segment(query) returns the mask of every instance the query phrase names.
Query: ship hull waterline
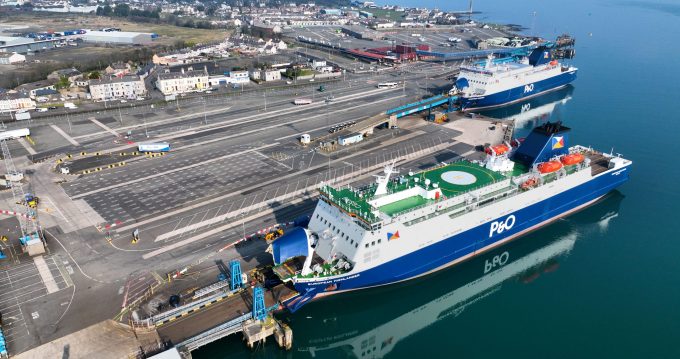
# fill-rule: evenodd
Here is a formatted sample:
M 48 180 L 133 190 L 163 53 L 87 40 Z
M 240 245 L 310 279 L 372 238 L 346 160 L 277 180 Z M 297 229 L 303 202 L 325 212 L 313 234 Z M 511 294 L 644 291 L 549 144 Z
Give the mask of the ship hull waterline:
M 499 217 L 504 218 L 512 214 L 519 220 L 533 211 L 538 212 L 535 216 L 518 224 L 504 236 L 497 236 L 479 241 L 470 238 L 483 238 L 488 235 L 488 223 L 436 243 L 398 259 L 356 274 L 352 274 L 331 280 L 321 280 L 310 282 L 294 282 L 295 289 L 302 296 L 290 299 L 287 305 L 300 300 L 306 301 L 331 295 L 360 289 L 364 289 L 398 283 L 433 273 L 479 255 L 530 232 L 591 205 L 627 181 L 629 165 L 614 172 L 606 172 L 583 184 L 515 212 Z M 546 210 L 550 203 L 560 202 L 566 198 L 574 198 L 563 205 Z M 323 289 L 330 285 L 338 289 L 330 291 Z M 403 268 L 412 268 L 406 273 Z M 305 294 L 314 293 L 305 299 Z
M 526 85 L 519 86 L 514 88 L 486 96 L 472 97 L 459 97 L 461 111 L 466 112 L 476 110 L 488 109 L 500 107 L 516 103 L 525 100 L 540 96 L 550 92 L 558 90 L 568 85 L 576 79 L 577 71 L 569 72 L 547 79 L 534 83 L 534 90 L 529 92 L 525 92 Z

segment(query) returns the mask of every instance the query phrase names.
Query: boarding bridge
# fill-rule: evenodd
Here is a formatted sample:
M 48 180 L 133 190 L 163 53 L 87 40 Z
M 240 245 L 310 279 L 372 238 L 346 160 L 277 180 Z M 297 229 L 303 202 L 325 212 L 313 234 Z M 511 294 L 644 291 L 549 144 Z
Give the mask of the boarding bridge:
M 426 110 L 430 111 L 433 108 L 447 104 L 450 112 L 458 109 L 455 103 L 459 97 L 455 96 L 450 96 L 439 95 L 425 99 L 387 110 L 386 115 L 395 116 L 397 119 L 403 117 Z

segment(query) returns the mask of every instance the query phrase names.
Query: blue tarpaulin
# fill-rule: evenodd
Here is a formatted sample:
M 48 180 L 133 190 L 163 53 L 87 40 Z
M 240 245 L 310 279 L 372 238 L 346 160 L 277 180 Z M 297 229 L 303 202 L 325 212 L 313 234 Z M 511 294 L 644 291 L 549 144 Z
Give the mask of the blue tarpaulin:
M 308 252 L 308 239 L 304 228 L 296 227 L 272 243 L 274 261 L 276 265 L 280 264 L 291 258 L 298 256 L 307 256 Z

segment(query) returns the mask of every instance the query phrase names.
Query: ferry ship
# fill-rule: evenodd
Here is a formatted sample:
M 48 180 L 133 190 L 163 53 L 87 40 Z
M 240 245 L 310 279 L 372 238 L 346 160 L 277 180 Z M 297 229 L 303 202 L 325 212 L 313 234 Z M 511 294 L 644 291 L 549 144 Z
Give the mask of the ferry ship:
M 492 57 L 488 58 L 486 62 L 469 66 L 462 66 L 454 86 L 451 91 L 457 95 L 461 110 L 466 111 L 505 105 L 561 88 L 574 81 L 577 74 L 577 68 L 564 65 L 552 58 L 552 52 L 542 47 L 533 50 L 529 56 L 517 61 L 494 61 Z
M 536 236 L 530 241 L 516 241 L 488 252 L 458 266 L 452 271 L 441 271 L 426 280 L 381 292 L 382 301 L 377 303 L 365 303 L 365 296 L 345 296 L 342 303 L 347 309 L 338 306 L 338 302 L 329 302 L 329 306 L 317 307 L 306 317 L 291 317 L 292 325 L 296 325 L 296 318 L 304 322 L 305 329 L 295 332 L 299 357 L 322 358 L 385 358 L 402 344 L 409 346 L 409 341 L 428 345 L 427 337 L 432 333 L 432 325 L 442 321 L 448 330 L 459 333 L 448 345 L 463 344 L 478 333 L 465 334 L 459 331 L 466 323 L 457 323 L 456 318 L 463 317 L 470 307 L 478 305 L 492 296 L 496 296 L 508 286 L 516 288 L 531 283 L 549 281 L 562 264 L 567 262 L 572 251 L 578 250 L 578 241 L 586 234 L 599 231 L 618 215 L 618 211 L 623 195 L 614 192 L 601 202 L 566 221 L 555 223 L 554 232 L 563 233 L 556 238 L 551 236 Z
M 298 227 L 271 243 L 267 251 L 272 254 L 274 263 L 273 271 L 281 280 L 293 286 L 299 295 L 284 303 L 293 312 L 313 298 L 348 291 L 385 285 L 417 278 L 473 257 L 589 205 L 627 181 L 632 162 L 618 155 L 603 153 L 581 145 L 568 146 L 569 128 L 559 123 L 546 123 L 534 129 L 524 140 L 490 146 L 483 161 L 466 160 L 445 164 L 416 173 L 410 172 L 399 175 L 394 166 L 386 166 L 384 175 L 376 177 L 376 182 L 364 188 L 321 186 L 319 200 L 306 228 Z

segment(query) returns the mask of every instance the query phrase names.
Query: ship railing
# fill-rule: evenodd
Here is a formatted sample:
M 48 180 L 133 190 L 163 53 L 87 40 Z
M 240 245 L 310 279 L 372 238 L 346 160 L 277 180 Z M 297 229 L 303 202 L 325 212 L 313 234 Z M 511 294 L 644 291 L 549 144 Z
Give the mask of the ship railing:
M 444 200 L 437 202 L 430 202 L 417 206 L 398 212 L 397 212 L 391 216 L 392 221 L 396 220 L 400 216 L 422 209 L 438 204 L 437 209 L 440 212 L 446 209 L 448 206 L 457 204 L 461 196 L 465 195 L 480 189 L 502 182 L 507 181 L 507 179 L 503 179 L 499 180 L 495 180 L 490 183 L 485 184 L 470 188 L 462 192 L 458 193 L 453 196 L 449 197 Z

